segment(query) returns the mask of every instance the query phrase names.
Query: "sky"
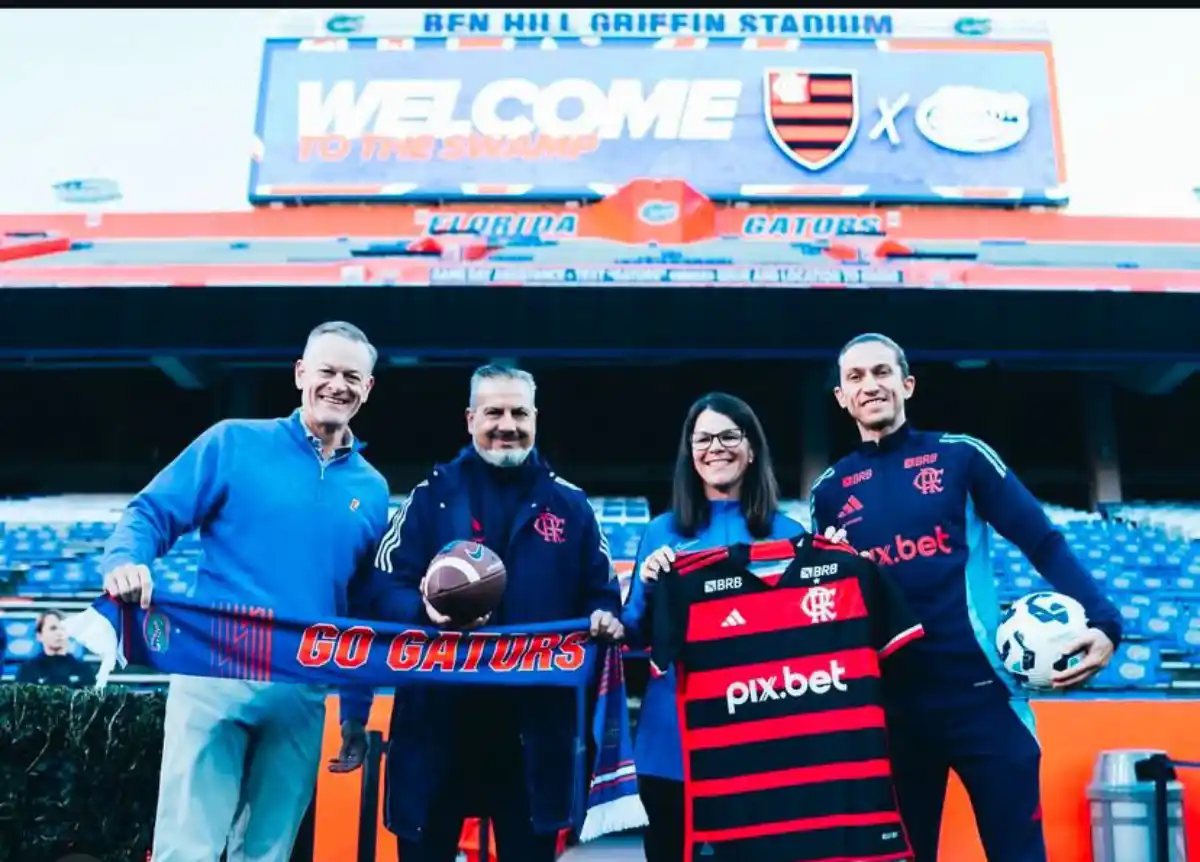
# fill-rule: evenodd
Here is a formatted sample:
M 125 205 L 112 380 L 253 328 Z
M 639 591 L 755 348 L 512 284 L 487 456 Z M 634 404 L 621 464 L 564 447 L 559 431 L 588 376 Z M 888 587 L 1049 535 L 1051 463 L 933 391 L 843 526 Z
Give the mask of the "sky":
M 12 126 L 0 132 L 0 212 L 61 212 L 50 188 L 58 181 L 82 177 L 112 178 L 120 183 L 125 199 L 105 208 L 114 211 L 191 211 L 247 209 L 246 191 L 263 42 L 278 14 L 272 10 L 17 10 L 0 10 L 0 100 Z M 1200 216 L 1193 188 L 1200 185 L 1200 52 L 1196 48 L 1200 10 L 1045 10 L 1054 38 L 1071 198 L 1070 212 L 1078 214 Z

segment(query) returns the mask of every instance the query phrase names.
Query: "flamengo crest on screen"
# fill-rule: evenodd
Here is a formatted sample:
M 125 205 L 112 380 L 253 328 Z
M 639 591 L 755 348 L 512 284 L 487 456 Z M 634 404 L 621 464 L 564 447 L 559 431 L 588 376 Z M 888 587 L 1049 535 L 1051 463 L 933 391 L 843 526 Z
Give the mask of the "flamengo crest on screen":
M 848 150 L 856 134 L 860 117 L 856 71 L 846 69 L 766 68 L 763 74 L 764 95 L 763 99 L 765 122 L 771 138 L 785 155 L 801 166 L 817 172 L 833 163 Z

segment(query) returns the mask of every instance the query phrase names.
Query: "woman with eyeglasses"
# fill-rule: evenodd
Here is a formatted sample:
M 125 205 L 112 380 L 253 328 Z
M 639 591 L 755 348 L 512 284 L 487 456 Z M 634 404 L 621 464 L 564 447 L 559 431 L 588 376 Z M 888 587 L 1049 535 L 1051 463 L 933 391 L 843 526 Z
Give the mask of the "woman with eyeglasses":
M 802 526 L 778 512 L 779 490 L 762 426 L 751 408 L 741 399 L 722 393 L 709 393 L 693 404 L 683 423 L 674 475 L 671 510 L 655 518 L 647 527 L 640 544 L 633 583 L 623 616 L 628 639 L 636 643 L 648 639 L 655 585 L 660 575 L 671 568 L 676 553 L 753 541 L 792 538 L 803 532 Z M 685 862 L 684 827 L 685 808 L 682 755 L 674 670 L 664 677 L 650 680 L 642 704 L 635 746 L 639 792 L 650 821 L 644 836 L 646 862 Z

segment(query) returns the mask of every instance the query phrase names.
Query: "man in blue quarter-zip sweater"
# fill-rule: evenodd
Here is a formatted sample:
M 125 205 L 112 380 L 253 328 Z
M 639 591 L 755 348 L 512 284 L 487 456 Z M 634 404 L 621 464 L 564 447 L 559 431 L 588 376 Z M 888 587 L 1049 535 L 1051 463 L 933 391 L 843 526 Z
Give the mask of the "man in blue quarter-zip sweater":
M 168 552 L 178 538 L 198 528 L 203 553 L 192 594 L 198 602 L 254 609 L 302 621 L 347 614 L 352 581 L 359 572 L 370 572 L 369 563 L 388 518 L 387 481 L 366 461 L 348 425 L 371 393 L 376 352 L 359 328 L 335 321 L 314 328 L 294 372 L 303 403 L 290 417 L 270 420 L 225 420 L 206 430 L 131 501 L 104 550 L 105 590 L 114 597 L 149 607 L 155 589 L 149 565 Z M 215 862 L 226 848 L 229 862 L 286 862 L 313 792 L 320 758 L 326 694 L 320 687 L 176 676 L 170 680 L 153 851 L 154 862 Z
M 613 575 L 608 544 L 584 492 L 555 473 L 536 451 L 535 380 L 520 369 L 490 365 L 478 369 L 472 377 L 466 419 L 471 442 L 453 461 L 435 467 L 427 479 L 416 486 L 379 544 L 376 561 L 378 593 L 360 596 L 365 614 L 426 625 L 451 625 L 424 599 L 424 576 L 435 553 L 454 540 L 475 540 L 497 552 L 507 565 L 507 588 L 491 617 L 475 624 L 515 625 L 590 617 L 592 635 L 609 639 L 622 637 L 620 590 Z M 396 689 L 387 751 L 385 824 L 397 837 L 402 862 L 455 862 L 464 816 L 490 816 L 500 862 L 554 862 L 559 830 L 571 824 L 576 788 L 575 752 L 585 744 L 587 729 L 577 726 L 574 693 L 564 690 L 498 686 L 407 686 Z
M 925 628 L 925 637 L 897 656 L 884 678 L 894 774 L 902 815 L 918 862 L 935 862 L 949 769 L 956 771 L 969 794 L 988 862 L 1045 862 L 1039 788 L 1040 750 L 1028 701 L 1001 667 L 993 645 L 999 614 L 989 547 L 989 524 L 1016 545 L 1056 589 L 1082 602 L 1092 628 L 1066 651 L 1082 653 L 1081 663 L 1055 677 L 1055 687 L 1077 686 L 1108 663 L 1121 634 L 1119 614 L 1047 518 L 1039 503 L 987 444 L 964 434 L 917 431 L 906 423 L 905 403 L 916 385 L 901 347 L 885 336 L 867 333 L 850 341 L 839 354 L 838 402 L 856 421 L 863 444 L 819 477 L 811 490 L 813 533 L 843 531 L 852 546 L 887 568 Z

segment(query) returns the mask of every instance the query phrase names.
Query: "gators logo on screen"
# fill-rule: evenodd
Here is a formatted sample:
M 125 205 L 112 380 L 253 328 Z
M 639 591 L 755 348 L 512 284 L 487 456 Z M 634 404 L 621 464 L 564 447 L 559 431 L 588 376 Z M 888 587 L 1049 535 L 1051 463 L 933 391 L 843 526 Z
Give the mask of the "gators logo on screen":
M 849 70 L 826 69 L 810 70 L 795 68 L 766 68 L 764 72 L 764 112 L 768 132 L 783 153 L 799 165 L 811 171 L 818 171 L 834 163 L 849 149 L 858 128 L 860 115 L 856 72 Z

